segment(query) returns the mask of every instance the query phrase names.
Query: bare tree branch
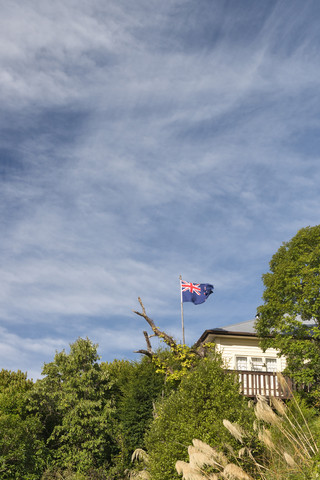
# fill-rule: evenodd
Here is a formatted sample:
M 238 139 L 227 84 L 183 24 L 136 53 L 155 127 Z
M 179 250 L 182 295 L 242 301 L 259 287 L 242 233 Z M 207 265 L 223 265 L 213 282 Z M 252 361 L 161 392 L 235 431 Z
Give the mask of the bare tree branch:
M 133 352 L 136 353 L 140 353 L 145 355 L 152 359 L 153 357 L 153 353 L 150 353 L 149 351 L 142 349 L 138 350 Z
M 156 336 L 163 339 L 164 341 L 170 348 L 174 349 L 178 346 L 177 345 L 176 341 L 170 336 L 155 326 L 154 322 L 146 313 L 145 308 L 140 297 L 138 297 L 138 300 L 140 304 L 142 311 L 143 312 L 134 311 L 134 313 L 144 318 L 147 322 Z M 150 339 L 149 341 L 150 336 L 148 336 L 148 341 L 145 334 L 147 332 L 144 332 L 144 333 L 147 343 L 149 353 L 150 353 L 149 348 L 149 344 L 151 349 Z
M 147 346 L 147 350 L 142 349 L 137 351 L 134 351 L 134 353 L 140 353 L 146 355 L 152 359 L 154 352 L 153 352 L 150 340 L 150 337 L 146 331 L 143 331 L 144 336 L 146 341 Z
M 148 353 L 149 352 L 151 355 L 155 352 L 153 352 L 150 340 L 150 338 L 147 332 L 145 331 L 143 331 L 143 335 L 144 334 L 147 346 Z
M 155 354 L 152 349 L 150 338 L 156 336 L 164 340 L 164 341 L 170 348 L 172 352 L 175 356 L 179 356 L 179 351 L 177 342 L 169 335 L 165 332 L 161 331 L 155 324 L 153 320 L 146 314 L 145 308 L 140 297 L 138 297 L 142 312 L 137 311 L 133 310 L 134 313 L 144 318 L 152 329 L 153 333 L 152 335 L 148 335 L 147 331 L 143 331 L 147 346 L 147 350 L 143 349 L 133 352 L 136 353 L 140 353 L 146 355 L 152 359 Z M 201 358 L 206 357 L 207 350 L 205 346 L 202 346 L 202 348 L 197 348 L 195 345 L 189 350 L 193 353 Z M 173 373 L 173 369 L 169 368 L 169 373 Z

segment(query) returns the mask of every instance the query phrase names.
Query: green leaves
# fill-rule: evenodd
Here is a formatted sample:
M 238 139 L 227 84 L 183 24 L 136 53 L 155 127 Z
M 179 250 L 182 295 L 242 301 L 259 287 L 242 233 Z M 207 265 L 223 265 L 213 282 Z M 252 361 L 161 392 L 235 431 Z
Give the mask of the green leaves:
M 44 465 L 46 449 L 41 437 L 42 430 L 42 426 L 37 416 L 30 415 L 28 411 L 28 397 L 33 388 L 33 382 L 27 379 L 27 375 L 20 371 L 14 372 L 3 370 L 0 373 L 0 478 L 4 480 L 21 479 L 31 480 L 38 479 Z
M 152 360 L 156 367 L 156 371 L 166 376 L 166 381 L 178 384 L 185 375 L 196 365 L 200 358 L 193 349 L 183 344 L 173 344 L 170 349 L 160 350 L 155 354 L 153 355 Z
M 196 437 L 215 446 L 234 442 L 228 433 L 224 428 L 222 422 L 225 417 L 244 425 L 251 414 L 246 407 L 248 401 L 239 394 L 239 386 L 237 378 L 232 374 L 225 372 L 220 354 L 211 351 L 209 356 L 198 361 L 197 365 L 182 377 L 180 385 L 166 398 L 157 403 L 155 411 L 155 417 L 147 434 L 146 441 L 147 450 L 150 458 L 150 471 L 152 480 L 171 480 L 178 477 L 175 471 L 175 464 L 178 459 L 187 459 L 187 445 Z
M 116 360 L 110 364 L 105 364 L 105 368 L 109 371 L 114 382 L 114 391 L 115 409 L 112 415 L 113 427 L 113 433 L 118 449 L 118 453 L 113 455 L 113 460 L 114 466 L 112 470 L 111 478 L 123 478 L 125 470 L 132 467 L 131 461 L 131 457 L 134 450 L 139 447 L 144 449 L 144 435 L 153 418 L 154 407 L 154 403 L 162 395 L 164 384 L 164 377 L 161 373 L 157 373 L 155 366 L 148 357 L 143 357 L 140 361 L 134 362 L 128 362 Z
M 30 405 L 31 411 L 39 416 L 45 428 L 45 435 L 47 444 L 51 451 L 52 463 L 59 467 L 80 472 L 85 472 L 93 468 L 107 467 L 111 457 L 112 442 L 110 434 L 110 417 L 113 409 L 112 404 L 111 391 L 113 383 L 108 372 L 98 362 L 99 357 L 95 345 L 88 339 L 79 339 L 70 346 L 70 354 L 63 351 L 55 355 L 54 361 L 45 365 L 43 371 L 45 378 L 37 382 L 32 393 Z
M 257 334 L 263 338 L 262 345 L 265 349 L 271 346 L 276 348 L 287 357 L 288 367 L 288 373 L 301 383 L 307 383 L 311 382 L 315 384 L 319 381 L 320 363 L 319 329 L 320 321 L 320 225 L 302 229 L 288 242 L 283 244 L 273 256 L 270 262 L 270 271 L 262 276 L 265 287 L 263 296 L 264 304 L 258 308 L 259 317 L 256 323 Z

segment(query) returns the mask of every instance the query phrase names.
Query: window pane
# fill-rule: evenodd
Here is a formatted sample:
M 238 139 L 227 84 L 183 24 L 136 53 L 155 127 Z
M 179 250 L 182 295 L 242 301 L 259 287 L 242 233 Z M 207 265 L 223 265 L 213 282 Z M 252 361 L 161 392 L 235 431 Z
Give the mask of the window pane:
M 277 369 L 277 359 L 273 358 L 267 358 L 266 361 L 267 371 L 270 372 L 275 372 Z
M 263 371 L 264 364 L 263 363 L 262 358 L 251 357 L 253 358 L 251 359 L 252 365 L 252 370 L 257 371 Z
M 247 364 L 247 357 L 237 357 L 236 360 L 236 369 L 239 370 L 246 370 L 248 369 Z

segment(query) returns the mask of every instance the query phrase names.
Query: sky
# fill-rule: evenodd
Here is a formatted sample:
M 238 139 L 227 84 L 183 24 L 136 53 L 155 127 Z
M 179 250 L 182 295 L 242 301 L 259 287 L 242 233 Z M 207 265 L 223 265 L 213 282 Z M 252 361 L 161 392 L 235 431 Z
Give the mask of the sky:
M 320 182 L 320 2 L 311 0 L 195 0 L 54 0 L 0 0 L 0 94 L 1 98 L 0 137 L 0 368 L 27 371 L 29 378 L 40 378 L 43 364 L 53 360 L 54 355 L 81 337 L 96 343 L 102 361 L 140 358 L 134 351 L 146 347 L 142 331 L 150 330 L 144 319 L 132 312 L 139 309 L 138 296 L 158 327 L 182 341 L 179 275 L 184 281 L 214 284 L 214 292 L 203 305 L 184 304 L 186 343 L 192 345 L 205 330 L 252 319 L 262 302 L 263 284 L 261 276 L 268 271 L 270 259 L 282 243 L 291 239 L 301 227 L 319 224 Z

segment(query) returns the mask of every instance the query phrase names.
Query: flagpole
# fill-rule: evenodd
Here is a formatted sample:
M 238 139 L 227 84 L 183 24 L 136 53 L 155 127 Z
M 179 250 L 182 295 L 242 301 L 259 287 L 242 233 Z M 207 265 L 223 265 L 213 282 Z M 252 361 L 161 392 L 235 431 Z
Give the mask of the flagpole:
M 182 279 L 181 274 L 179 277 L 180 281 L 180 285 L 181 303 L 181 312 L 182 328 L 182 332 L 183 344 L 185 344 L 185 338 L 184 323 L 183 308 L 183 304 L 182 287 Z

